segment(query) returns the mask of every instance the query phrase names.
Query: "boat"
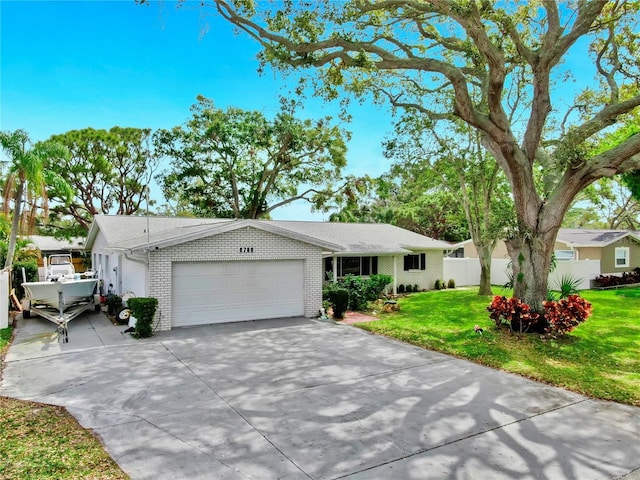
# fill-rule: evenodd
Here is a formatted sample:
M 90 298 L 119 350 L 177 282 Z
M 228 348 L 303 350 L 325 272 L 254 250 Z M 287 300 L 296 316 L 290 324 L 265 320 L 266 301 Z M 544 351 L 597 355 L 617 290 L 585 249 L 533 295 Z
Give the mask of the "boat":
M 23 282 L 22 285 L 25 290 L 27 299 L 27 306 L 23 310 L 23 318 L 29 318 L 32 313 L 39 315 L 57 324 L 59 334 L 68 343 L 68 334 L 67 325 L 70 320 L 76 317 L 89 308 L 94 307 L 97 312 L 100 308 L 99 304 L 93 302 L 98 280 L 92 272 L 76 273 L 72 261 L 71 254 L 56 254 L 44 259 L 44 281 L 32 282 Z
M 30 301 L 31 308 L 43 307 L 48 307 L 53 308 L 60 312 L 67 310 L 80 302 L 86 301 L 89 297 L 93 297 L 95 288 L 97 283 L 97 279 L 74 279 L 62 278 L 56 281 L 42 282 L 27 282 L 22 284 Z

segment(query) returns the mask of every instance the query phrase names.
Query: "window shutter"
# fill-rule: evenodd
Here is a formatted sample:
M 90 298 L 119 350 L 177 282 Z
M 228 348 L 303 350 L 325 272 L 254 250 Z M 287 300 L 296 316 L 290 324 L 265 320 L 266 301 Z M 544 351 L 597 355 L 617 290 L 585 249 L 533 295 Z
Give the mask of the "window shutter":
M 407 255 L 405 256 L 404 257 L 404 271 L 408 271 L 410 268 L 410 257 L 411 256 Z
M 420 269 L 422 270 L 426 270 L 426 255 L 425 253 L 421 253 L 420 256 Z
M 375 256 L 371 258 L 371 273 L 375 275 L 376 274 L 378 274 L 378 258 L 379 257 Z

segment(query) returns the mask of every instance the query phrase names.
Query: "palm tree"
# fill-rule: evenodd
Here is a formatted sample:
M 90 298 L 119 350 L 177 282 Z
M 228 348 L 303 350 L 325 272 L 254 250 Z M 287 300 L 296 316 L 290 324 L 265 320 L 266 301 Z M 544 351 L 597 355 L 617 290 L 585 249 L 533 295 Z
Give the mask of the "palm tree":
M 46 142 L 40 142 L 30 147 L 31 141 L 26 131 L 20 129 L 12 132 L 0 132 L 0 144 L 9 158 L 8 175 L 5 180 L 4 189 L 4 203 L 5 215 L 9 215 L 9 204 L 12 199 L 14 209 L 5 265 L 5 268 L 12 265 L 20 225 L 22 204 L 24 199 L 25 192 L 31 196 L 43 199 L 43 206 L 46 213 L 47 207 L 47 175 L 44 168 L 45 160 L 53 158 L 64 158 L 68 153 L 67 149 L 58 143 Z

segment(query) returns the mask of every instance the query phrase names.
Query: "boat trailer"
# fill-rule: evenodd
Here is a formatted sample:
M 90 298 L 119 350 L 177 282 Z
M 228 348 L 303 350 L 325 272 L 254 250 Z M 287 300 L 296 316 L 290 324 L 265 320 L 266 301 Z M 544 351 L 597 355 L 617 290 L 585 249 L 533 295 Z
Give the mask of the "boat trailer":
M 31 309 L 23 311 L 24 318 L 28 318 L 33 314 L 38 315 L 56 324 L 56 329 L 58 342 L 69 343 L 68 330 L 68 323 L 89 309 L 93 307 L 95 312 L 100 312 L 100 303 L 95 303 L 93 295 L 90 299 L 87 299 L 65 308 L 64 296 L 62 291 L 58 291 L 58 302 L 59 308 L 57 309 L 47 305 L 31 305 Z

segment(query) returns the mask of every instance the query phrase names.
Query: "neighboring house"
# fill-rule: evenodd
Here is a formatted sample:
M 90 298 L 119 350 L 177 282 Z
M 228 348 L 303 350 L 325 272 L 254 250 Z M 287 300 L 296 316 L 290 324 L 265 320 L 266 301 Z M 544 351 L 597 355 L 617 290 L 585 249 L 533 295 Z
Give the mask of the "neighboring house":
M 598 230 L 576 229 L 561 229 L 557 237 L 555 253 L 558 260 L 568 259 L 579 260 L 598 260 L 600 264 L 600 270 L 602 275 L 620 274 L 640 267 L 640 232 L 623 230 Z
M 600 265 L 600 271 L 601 275 L 620 274 L 640 267 L 640 232 L 624 230 L 570 229 L 560 229 L 556 241 L 554 251 L 557 261 L 570 260 L 597 260 Z M 477 258 L 477 252 L 471 239 L 457 245 L 464 248 L 464 256 L 470 258 Z M 500 241 L 493 253 L 493 259 L 509 258 L 505 243 Z
M 270 318 L 302 316 L 317 317 L 322 304 L 322 286 L 325 276 L 333 279 L 349 274 L 366 276 L 377 273 L 391 275 L 394 279 L 393 290 L 400 284 L 415 284 L 428 290 L 443 273 L 443 257 L 451 248 L 450 244 L 423 236 L 391 225 L 309 222 L 118 216 L 97 215 L 90 228 L 86 246 L 91 252 L 94 270 L 99 271 L 105 293 L 110 284 L 119 295 L 130 291 L 137 296 L 148 296 L 158 298 L 159 310 L 156 318 L 159 330 L 168 330 L 172 327 Z

